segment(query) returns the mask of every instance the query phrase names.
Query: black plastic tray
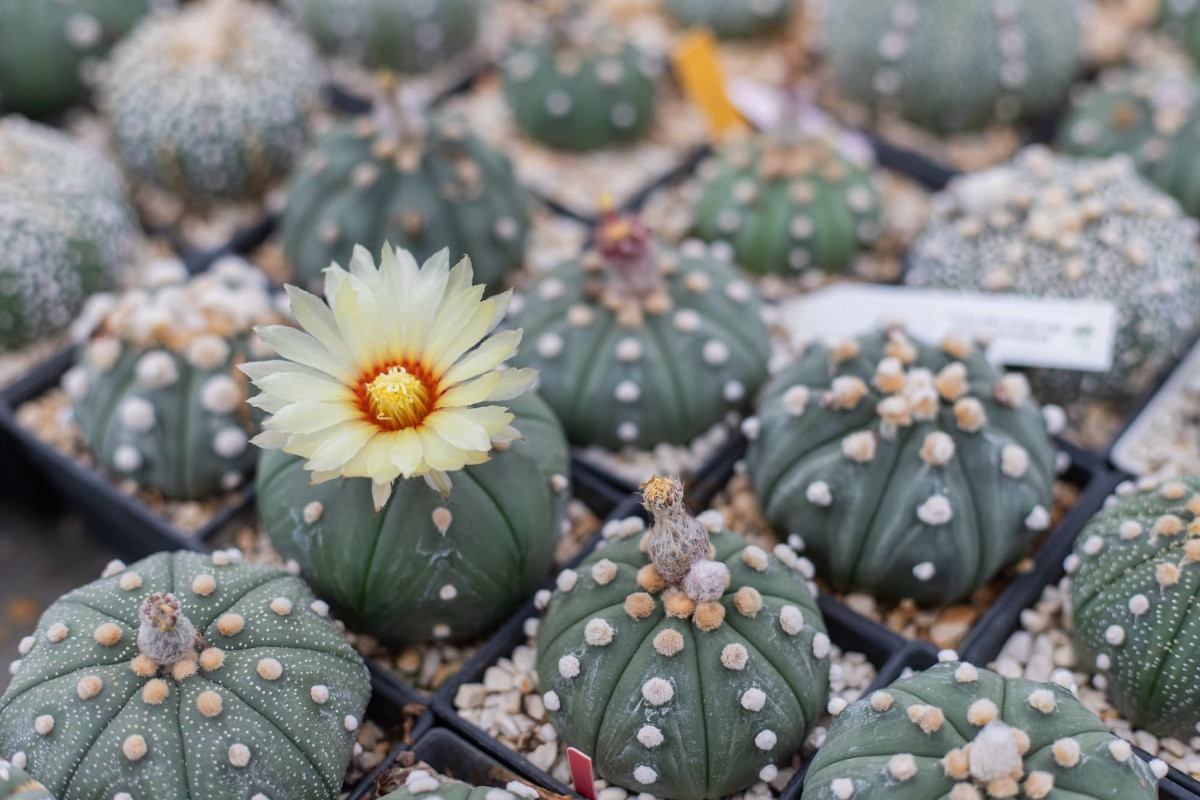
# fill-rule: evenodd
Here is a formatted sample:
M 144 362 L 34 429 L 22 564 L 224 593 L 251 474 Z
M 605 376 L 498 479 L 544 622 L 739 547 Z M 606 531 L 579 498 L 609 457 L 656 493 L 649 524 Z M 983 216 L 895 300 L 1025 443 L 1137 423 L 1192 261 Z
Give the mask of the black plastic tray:
M 390 767 L 399 755 L 415 746 L 434 725 L 434 715 L 427 705 L 427 700 L 385 687 L 381 687 L 377 680 L 376 669 L 368 665 L 371 673 L 373 691 L 366 715 L 368 720 L 374 721 L 386 730 L 400 724 L 404 718 L 404 710 L 406 706 L 421 705 L 425 706 L 409 734 L 410 742 L 399 742 L 381 762 L 357 783 L 347 796 L 345 800 L 367 800 L 374 797 L 375 783 L 378 777 Z

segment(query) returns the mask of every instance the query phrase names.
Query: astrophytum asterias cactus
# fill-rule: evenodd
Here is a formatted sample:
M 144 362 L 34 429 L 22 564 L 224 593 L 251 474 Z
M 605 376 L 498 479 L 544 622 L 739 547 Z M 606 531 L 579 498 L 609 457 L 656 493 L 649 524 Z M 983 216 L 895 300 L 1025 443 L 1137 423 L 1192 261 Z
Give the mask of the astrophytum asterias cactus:
M 970 664 L 950 661 L 900 680 L 853 703 L 838 715 L 807 773 L 802 800 L 976 800 L 1007 798 L 1018 800 L 1152 800 L 1157 797 L 1157 780 L 1151 766 L 1134 754 L 1130 745 L 1109 733 L 1103 722 L 1062 686 L 1008 678 Z
M 897 328 L 809 348 L 798 361 L 777 373 L 760 398 L 747 464 L 764 514 L 778 532 L 799 535 L 820 576 L 839 590 L 865 591 L 882 598 L 937 604 L 960 600 L 1026 552 L 1036 532 L 1049 528 L 1054 448 L 1023 376 L 997 374 L 980 349 L 958 337 L 948 337 L 939 349 L 911 339 Z
M 510 781 L 505 788 L 475 786 L 440 775 L 420 763 L 415 767 L 406 769 L 394 776 L 389 776 L 389 780 L 404 780 L 402 788 L 383 796 L 380 800 L 433 800 L 437 798 L 444 800 L 519 800 L 536 800 L 540 795 L 530 786 L 520 781 Z
M 644 504 L 654 517 L 653 528 L 641 539 L 628 538 L 603 545 L 576 569 L 562 572 L 538 630 L 538 674 L 545 704 L 564 743 L 590 754 L 601 777 L 628 789 L 674 800 L 697 800 L 731 794 L 776 774 L 776 765 L 789 759 L 799 748 L 824 705 L 828 689 L 830 641 L 809 584 L 793 567 L 729 532 L 708 530 L 684 509 L 680 482 L 656 477 L 643 485 Z
M 42 784 L 34 780 L 22 769 L 0 757 L 0 800 L 55 800 Z
M 1200 688 L 1195 677 L 1200 666 L 1199 627 L 1193 601 L 1200 587 L 1200 478 L 1189 477 L 1156 485 L 1152 481 L 1132 489 L 1094 517 L 1082 531 L 1066 564 L 1070 579 L 1070 606 L 1073 618 L 1072 635 L 1081 664 L 1104 675 L 1108 700 L 1134 727 L 1185 740 L 1195 735 L 1200 719 Z
M 338 796 L 370 692 L 367 667 L 326 616 L 327 608 L 300 579 L 269 567 L 241 563 L 238 552 L 221 551 L 210 556 L 187 552 L 157 554 L 128 567 L 114 561 L 101 579 L 65 595 L 45 612 L 34 634 L 20 642 L 21 657 L 11 685 L 0 700 L 0 749 L 59 797 L 94 800 L 332 800 Z

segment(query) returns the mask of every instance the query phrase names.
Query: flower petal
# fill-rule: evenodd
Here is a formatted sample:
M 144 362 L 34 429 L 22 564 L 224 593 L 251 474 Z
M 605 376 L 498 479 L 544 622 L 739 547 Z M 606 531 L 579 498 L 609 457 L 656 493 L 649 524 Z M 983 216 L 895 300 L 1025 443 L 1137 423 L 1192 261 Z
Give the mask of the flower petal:
M 351 371 L 351 366 L 339 360 L 312 336 L 296 329 L 284 326 L 264 326 L 255 329 L 261 339 L 275 350 L 282 357 L 325 373 L 349 385 L 353 383 L 355 378 Z
M 347 462 L 351 460 L 368 441 L 379 433 L 379 428 L 361 421 L 343 423 L 322 433 L 322 442 L 317 445 L 305 467 L 313 471 L 338 470 Z
M 437 400 L 437 407 L 458 407 L 469 406 L 487 400 L 501 384 L 501 375 L 512 370 L 506 370 L 502 372 L 496 371 L 486 373 L 474 379 L 459 384 L 442 393 Z
M 470 416 L 468 409 L 442 409 L 430 414 L 422 424 L 431 428 L 445 441 L 454 447 L 464 450 L 487 451 L 491 446 L 490 434 L 486 429 Z
M 523 334 L 520 329 L 505 331 L 494 335 L 482 343 L 476 349 L 453 365 L 440 379 L 443 384 L 450 386 L 493 369 L 516 353 Z
M 290 404 L 276 412 L 272 417 L 264 422 L 264 428 L 295 434 L 312 434 L 352 420 L 362 420 L 361 409 L 342 403 L 306 402 L 299 402 Z
M 500 379 L 494 389 L 484 400 L 497 401 L 509 400 L 519 396 L 530 389 L 538 377 L 538 370 L 531 368 L 510 368 L 498 372 Z
M 346 385 L 326 377 L 316 378 L 300 372 L 280 372 L 260 378 L 254 383 L 262 391 L 280 399 L 296 403 L 313 402 L 323 402 L 342 403 L 352 406 L 357 405 L 357 398 L 354 392 Z
M 331 355 L 346 363 L 354 363 L 354 357 L 338 330 L 331 310 L 321 298 L 295 286 L 287 285 L 285 289 L 288 295 L 291 312 L 302 328 L 322 344 Z

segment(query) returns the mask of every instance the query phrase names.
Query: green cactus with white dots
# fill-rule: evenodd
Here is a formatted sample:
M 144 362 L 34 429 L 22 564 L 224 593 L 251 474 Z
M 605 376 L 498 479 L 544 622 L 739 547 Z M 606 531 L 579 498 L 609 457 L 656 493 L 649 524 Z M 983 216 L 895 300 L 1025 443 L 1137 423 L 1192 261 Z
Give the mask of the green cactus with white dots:
M 939 349 L 914 340 L 896 328 L 808 348 L 798 361 L 777 373 L 760 397 L 747 463 L 764 514 L 777 531 L 799 535 L 820 576 L 841 591 L 865 591 L 885 599 L 912 599 L 921 604 L 949 603 L 968 595 L 1004 567 L 1024 555 L 1036 532 L 1049 529 L 1054 449 L 1041 414 L 1022 375 L 997 373 L 979 348 L 959 337 L 948 337 Z
M 796 10 L 797 3 L 793 0 L 746 0 L 732 3 L 725 0 L 665 0 L 666 8 L 678 24 L 685 27 L 703 27 L 712 30 L 718 37 L 732 39 L 749 37 L 780 32 L 785 29 Z
M 421 763 L 394 775 L 389 775 L 389 782 L 393 785 L 397 782 L 403 782 L 402 787 L 383 796 L 379 800 L 417 800 L 439 798 L 443 800 L 525 800 L 536 800 L 544 795 L 525 782 L 510 780 L 504 788 L 477 786 L 442 776 Z
M 131 257 L 138 239 L 136 219 L 119 172 L 101 157 L 56 130 L 14 116 L 0 120 L 0 349 L 18 349 L 67 328 L 90 295 L 113 288 Z
M 113 51 L 100 89 L 100 109 L 112 129 L 114 144 L 128 170 L 139 179 L 174 194 L 193 206 L 204 207 L 217 202 L 257 201 L 273 184 L 288 174 L 304 147 L 309 116 L 318 107 L 322 70 L 314 48 L 307 38 L 273 10 L 247 0 L 204 0 L 177 13 L 147 18 Z
M 1200 720 L 1200 688 L 1195 681 L 1200 662 L 1197 640 L 1200 631 L 1193 605 L 1200 583 L 1200 477 L 1188 477 L 1156 485 L 1152 482 L 1126 488 L 1082 530 L 1066 565 L 1070 580 L 1071 633 L 1081 665 L 1104 675 L 1108 700 L 1131 724 L 1160 736 L 1186 739 L 1195 736 Z
M 828 4 L 822 38 L 834 85 L 847 98 L 878 113 L 895 114 L 938 134 L 978 130 L 994 123 L 1009 123 L 1049 112 L 1061 102 L 1082 61 L 1082 30 L 1079 5 L 1075 0 L 846 0 Z
M 256 454 L 247 442 L 258 429 L 258 414 L 246 404 L 247 383 L 236 366 L 265 352 L 250 328 L 278 321 L 264 275 L 245 263 L 231 259 L 218 263 L 208 272 L 187 280 L 182 265 L 174 264 L 162 285 L 97 299 L 96 304 L 107 309 L 87 344 L 80 349 L 76 365 L 64 375 L 63 386 L 72 402 L 74 418 L 95 459 L 107 472 L 173 499 L 199 499 L 241 487 L 256 462 Z
M 0 799 L 5 800 L 55 800 L 42 784 L 34 780 L 22 769 L 0 757 Z
M 13 681 L 0 700 L 0 749 L 58 796 L 89 800 L 330 800 L 338 796 L 370 692 L 367 667 L 327 617 L 328 609 L 300 579 L 269 567 L 242 563 L 237 551 L 221 551 L 210 556 L 186 552 L 157 554 L 130 566 L 113 562 L 100 580 L 65 595 L 45 612 L 34 634 L 22 641 Z
M 1200 4 L 1192 0 L 1164 0 L 1160 4 L 1161 10 L 1159 20 L 1160 27 L 1177 40 L 1194 59 L 1200 59 Z
M 654 121 L 658 93 L 657 82 L 662 65 L 632 43 L 623 40 L 614 30 L 605 28 L 585 34 L 567 33 L 564 21 L 554 21 L 552 30 L 516 46 L 503 62 L 504 86 L 509 105 L 521 130 L 540 143 L 562 150 L 585 151 L 638 140 Z
M 731 794 L 775 775 L 777 767 L 797 752 L 827 700 L 830 642 L 810 584 L 790 565 L 727 531 L 710 532 L 682 506 L 682 486 L 673 479 L 655 478 L 643 485 L 644 501 L 656 520 L 646 537 L 605 543 L 577 569 L 561 573 L 538 630 L 538 674 L 545 704 L 564 743 L 590 754 L 601 777 L 628 789 L 674 800 L 697 800 Z
M 943 662 L 925 671 L 902 679 L 853 703 L 837 716 L 807 772 L 802 800 L 866 800 L 885 796 L 891 800 L 982 800 L 986 798 L 1016 798 L 1020 800 L 1153 800 L 1157 795 L 1157 781 L 1151 765 L 1141 760 L 1068 690 L 1058 685 L 1006 678 L 968 663 Z
M 558 414 L 572 443 L 617 449 L 630 446 L 648 449 L 662 443 L 687 444 L 730 414 L 745 408 L 767 376 L 768 336 L 758 295 L 733 266 L 714 257 L 701 242 L 695 241 L 680 249 L 660 243 L 635 218 L 611 213 L 600 219 L 593 246 L 580 257 L 548 272 L 514 303 L 520 308 L 509 318 L 513 327 L 523 328 L 526 343 L 513 363 L 539 369 L 539 392 Z

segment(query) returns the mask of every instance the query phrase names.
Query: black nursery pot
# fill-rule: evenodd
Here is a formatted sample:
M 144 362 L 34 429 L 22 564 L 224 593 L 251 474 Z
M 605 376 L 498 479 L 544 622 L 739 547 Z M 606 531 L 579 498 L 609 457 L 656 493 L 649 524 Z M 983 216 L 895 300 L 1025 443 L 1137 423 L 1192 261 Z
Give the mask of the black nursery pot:
M 434 724 L 433 714 L 425 705 L 424 699 L 405 691 L 382 687 L 377 681 L 377 670 L 369 665 L 372 681 L 372 695 L 367 711 L 367 719 L 375 722 L 386 731 L 402 725 L 407 717 L 419 707 L 423 708 L 404 741 L 398 742 L 387 756 L 378 765 L 359 781 L 344 800 L 369 800 L 373 798 L 377 779 L 392 766 L 401 754 L 412 749 L 427 733 Z

